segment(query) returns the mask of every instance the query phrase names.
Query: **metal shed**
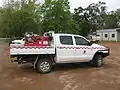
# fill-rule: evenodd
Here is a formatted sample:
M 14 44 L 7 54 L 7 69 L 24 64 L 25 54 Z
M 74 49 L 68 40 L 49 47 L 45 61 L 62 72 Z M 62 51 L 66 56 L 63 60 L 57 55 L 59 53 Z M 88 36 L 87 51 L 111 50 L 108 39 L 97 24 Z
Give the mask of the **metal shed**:
M 120 41 L 120 28 L 115 28 L 117 29 L 106 29 L 100 30 L 96 30 L 97 35 L 99 35 L 101 40 L 104 41 Z

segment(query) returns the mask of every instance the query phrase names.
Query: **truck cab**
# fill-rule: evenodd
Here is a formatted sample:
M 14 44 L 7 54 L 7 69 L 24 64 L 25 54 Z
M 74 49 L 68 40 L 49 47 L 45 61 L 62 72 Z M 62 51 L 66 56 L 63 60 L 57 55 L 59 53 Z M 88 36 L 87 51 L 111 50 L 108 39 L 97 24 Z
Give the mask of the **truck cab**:
M 108 48 L 92 43 L 82 36 L 78 35 L 68 34 L 57 34 L 55 35 L 56 43 L 56 48 L 57 62 L 63 63 L 70 62 L 87 62 L 93 59 L 95 53 L 99 52 L 97 51 L 102 51 L 106 50 L 104 51 L 108 50 Z
M 93 65 L 97 67 L 99 67 L 103 65 L 103 58 L 109 55 L 110 51 L 109 52 L 109 48 L 96 44 L 92 43 L 84 37 L 79 35 L 69 34 L 63 34 L 59 33 L 57 34 L 53 32 L 47 32 L 42 36 L 47 37 L 48 37 L 48 46 L 43 46 L 39 45 L 35 46 L 36 45 L 28 46 L 19 46 L 13 47 L 11 46 L 10 50 L 10 54 L 12 58 L 15 57 L 18 59 L 14 61 L 21 63 L 25 61 L 26 62 L 30 62 L 34 64 L 34 67 L 38 72 L 43 73 L 47 73 L 51 71 L 52 69 L 53 64 L 66 63 L 70 63 L 85 62 L 89 62 Z

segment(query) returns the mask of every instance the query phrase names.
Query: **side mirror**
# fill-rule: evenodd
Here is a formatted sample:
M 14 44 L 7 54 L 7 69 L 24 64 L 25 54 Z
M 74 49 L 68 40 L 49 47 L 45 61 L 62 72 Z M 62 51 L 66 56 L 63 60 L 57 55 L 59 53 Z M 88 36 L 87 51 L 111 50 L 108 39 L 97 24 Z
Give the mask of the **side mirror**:
M 90 41 L 90 47 L 93 43 L 93 41 Z

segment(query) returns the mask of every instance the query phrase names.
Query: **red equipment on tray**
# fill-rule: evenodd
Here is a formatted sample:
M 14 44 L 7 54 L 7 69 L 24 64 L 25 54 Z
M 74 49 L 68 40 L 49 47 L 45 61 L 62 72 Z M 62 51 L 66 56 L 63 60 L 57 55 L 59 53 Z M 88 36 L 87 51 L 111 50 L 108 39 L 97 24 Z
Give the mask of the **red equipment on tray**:
M 26 46 L 48 46 L 49 45 L 49 41 L 48 37 L 36 36 L 32 35 L 34 36 L 28 37 L 26 37 L 25 47 Z

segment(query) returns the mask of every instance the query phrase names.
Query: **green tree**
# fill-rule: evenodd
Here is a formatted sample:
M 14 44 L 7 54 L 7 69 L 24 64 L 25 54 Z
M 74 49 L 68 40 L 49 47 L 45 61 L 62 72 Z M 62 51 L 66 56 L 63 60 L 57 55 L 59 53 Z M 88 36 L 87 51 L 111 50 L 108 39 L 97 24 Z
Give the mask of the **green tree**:
M 27 32 L 32 32 L 36 33 L 41 32 L 53 30 L 57 32 L 72 33 L 77 33 L 77 32 L 79 28 L 77 22 L 73 19 L 71 14 L 69 10 L 70 8 L 68 0 L 44 0 L 44 3 L 39 3 L 38 4 L 39 0 L 17 0 L 9 0 L 9 2 L 6 2 L 6 4 L 0 10 L 1 11 L 0 16 L 3 18 L 0 21 L 0 26 L 2 27 L 1 32 L 2 30 L 5 35 L 5 36 L 10 37 L 18 37 L 22 35 L 22 33 Z
M 40 31 L 40 24 L 39 15 L 37 14 L 38 12 L 39 3 L 37 4 L 36 5 L 37 0 L 24 0 L 20 1 L 10 0 L 7 5 L 6 3 L 5 6 L 1 9 L 3 9 L 1 13 L 2 15 L 2 17 L 1 24 L 0 24 L 2 28 L 2 30 L 6 36 L 13 37 L 11 36 L 15 36 L 18 37 L 22 35 L 22 33 L 31 31 L 36 33 Z
M 117 11 L 112 11 L 108 13 L 104 16 L 104 24 L 103 28 L 109 29 L 112 28 L 116 28 L 120 27 L 120 9 L 115 10 Z
M 73 16 L 74 20 L 76 20 L 77 21 L 79 25 L 80 31 L 79 30 L 80 34 L 83 34 L 81 35 L 85 36 L 89 33 L 95 31 L 96 29 L 100 29 L 103 25 L 103 18 L 106 13 L 106 7 L 104 2 L 99 2 L 95 4 L 95 3 L 90 4 L 89 6 L 85 8 L 79 7 L 76 9 L 75 8 Z
M 42 28 L 44 31 L 54 30 L 56 32 L 73 33 L 77 33 L 78 27 L 76 21 L 75 22 L 72 18 L 72 16 L 69 10 L 70 8 L 68 0 L 45 0 L 45 3 L 42 5 L 41 9 L 43 10 L 41 10 L 43 13 Z

